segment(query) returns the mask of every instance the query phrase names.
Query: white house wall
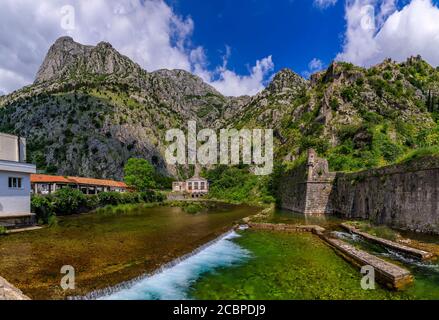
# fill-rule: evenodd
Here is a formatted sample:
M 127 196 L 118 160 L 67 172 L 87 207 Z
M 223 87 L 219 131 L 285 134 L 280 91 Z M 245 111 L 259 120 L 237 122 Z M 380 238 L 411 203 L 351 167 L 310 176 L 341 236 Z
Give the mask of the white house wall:
M 30 199 L 30 174 L 26 173 L 11 172 L 5 171 L 0 171 L 0 216 L 6 216 L 12 214 L 29 214 L 31 210 Z M 13 177 L 22 178 L 22 189 L 10 189 L 8 186 L 8 177 Z

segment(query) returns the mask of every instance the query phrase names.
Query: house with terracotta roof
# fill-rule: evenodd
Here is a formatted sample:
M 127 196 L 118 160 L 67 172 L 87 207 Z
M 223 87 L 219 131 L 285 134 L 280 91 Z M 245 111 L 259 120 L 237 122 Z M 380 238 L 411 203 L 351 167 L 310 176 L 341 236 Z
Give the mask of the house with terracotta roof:
M 54 193 L 56 190 L 68 187 L 71 188 L 80 190 L 85 194 L 97 194 L 101 192 L 108 192 L 112 191 L 117 192 L 126 192 L 130 188 L 123 182 L 105 179 L 99 179 L 68 176 L 60 176 L 40 174 L 32 174 L 30 178 L 32 191 L 35 194 L 41 194 L 45 195 Z
M 0 225 L 8 227 L 13 226 L 31 224 L 34 220 L 34 216 L 31 212 L 31 206 L 30 201 L 31 192 L 30 175 L 36 172 L 36 166 L 32 164 L 26 163 L 26 139 L 11 135 L 0 133 Z

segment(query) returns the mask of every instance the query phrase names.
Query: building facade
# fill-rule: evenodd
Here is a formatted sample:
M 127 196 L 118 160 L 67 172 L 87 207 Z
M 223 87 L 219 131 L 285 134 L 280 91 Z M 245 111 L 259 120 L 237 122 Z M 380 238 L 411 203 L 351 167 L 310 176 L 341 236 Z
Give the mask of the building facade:
M 57 190 L 67 187 L 80 190 L 85 194 L 97 194 L 103 192 L 108 192 L 112 191 L 117 192 L 124 192 L 128 191 L 128 186 L 123 182 L 111 180 L 78 177 L 45 175 L 41 174 L 31 174 L 31 183 L 32 193 L 46 195 L 54 193 Z
M 31 212 L 31 192 L 30 175 L 36 172 L 36 166 L 26 163 L 26 140 L 22 138 L 6 134 L 0 133 L 0 225 L 15 224 L 17 220 L 22 219 L 32 220 L 33 215 Z
M 190 197 L 195 198 L 197 198 L 203 196 L 209 192 L 209 183 L 206 179 L 199 177 L 194 177 L 185 181 L 181 181 L 173 182 L 172 191 L 174 192 L 187 193 Z

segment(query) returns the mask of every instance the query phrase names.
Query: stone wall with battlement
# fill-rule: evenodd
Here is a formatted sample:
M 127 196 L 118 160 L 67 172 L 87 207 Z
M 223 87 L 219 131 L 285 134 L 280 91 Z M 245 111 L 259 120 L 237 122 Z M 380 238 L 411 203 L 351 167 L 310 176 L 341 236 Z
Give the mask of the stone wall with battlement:
M 332 190 L 335 174 L 329 171 L 327 159 L 319 158 L 315 150 L 309 149 L 307 159 L 304 163 L 289 171 L 281 178 L 279 192 L 279 196 L 281 207 L 289 210 L 307 214 L 328 214 L 332 212 L 329 200 Z
M 435 157 L 421 159 L 413 162 L 353 173 L 339 173 L 329 172 L 327 160 L 318 157 L 314 151 L 310 150 L 308 154 L 308 161 L 286 173 L 280 182 L 279 201 L 282 208 L 306 214 L 331 214 L 354 219 L 367 219 L 378 224 L 385 224 L 393 227 L 421 232 L 439 234 L 439 159 Z

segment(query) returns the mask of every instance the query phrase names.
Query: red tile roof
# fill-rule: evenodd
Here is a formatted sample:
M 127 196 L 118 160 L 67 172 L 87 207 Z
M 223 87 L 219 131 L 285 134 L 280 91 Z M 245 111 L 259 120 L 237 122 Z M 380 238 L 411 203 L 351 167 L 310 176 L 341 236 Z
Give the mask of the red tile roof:
M 39 174 L 31 174 L 31 183 L 71 183 L 67 178 L 67 177 L 60 176 L 56 176 Z
M 75 177 L 67 176 L 69 177 L 47 175 L 39 174 L 31 174 L 31 183 L 60 183 L 64 184 L 87 185 L 112 187 L 128 188 L 124 182 L 117 181 L 104 179 L 85 178 L 79 177 Z

